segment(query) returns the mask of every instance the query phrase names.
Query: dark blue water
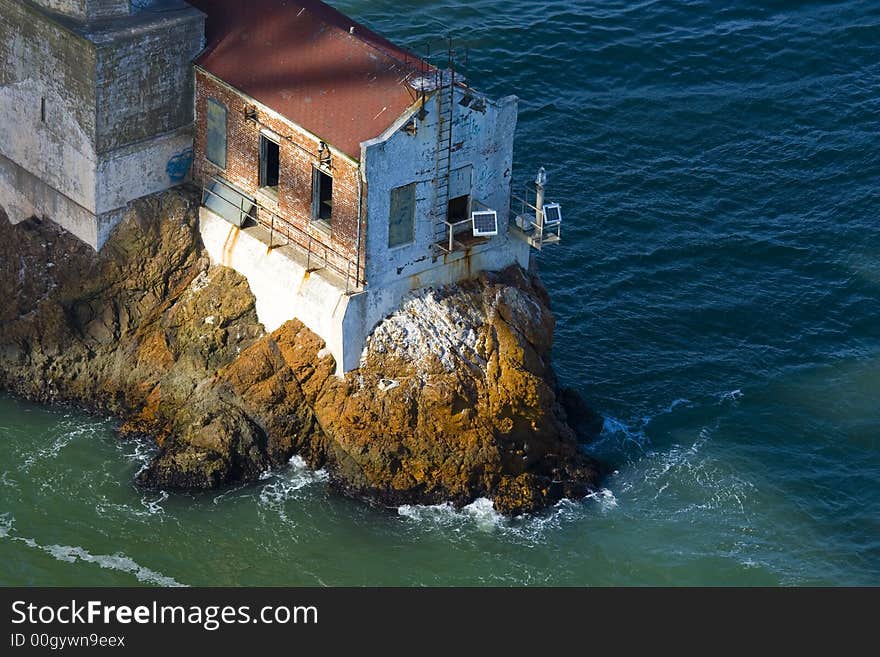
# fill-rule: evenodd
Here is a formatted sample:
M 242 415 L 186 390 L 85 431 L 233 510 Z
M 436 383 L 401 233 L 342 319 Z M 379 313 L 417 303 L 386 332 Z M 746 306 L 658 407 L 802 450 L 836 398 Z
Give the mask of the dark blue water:
M 475 86 L 496 96 L 515 93 L 522 98 L 514 177 L 523 185 L 541 164 L 550 172 L 549 195 L 564 204 L 564 243 L 538 258 L 558 319 L 554 360 L 563 382 L 578 387 L 610 420 L 594 451 L 616 468 L 602 493 L 581 503 L 565 503 L 543 515 L 512 521 L 500 519 L 481 501 L 459 513 L 445 507 L 409 508 L 388 516 L 327 494 L 318 476 L 297 468 L 272 475 L 262 484 L 203 498 L 141 494 L 128 483 L 145 456 L 114 441 L 110 423 L 0 399 L 0 581 L 8 583 L 371 584 L 880 584 L 880 57 L 880 2 L 869 2 L 416 2 L 382 0 L 333 4 L 404 44 L 419 50 L 426 36 L 451 34 L 469 51 L 468 74 Z

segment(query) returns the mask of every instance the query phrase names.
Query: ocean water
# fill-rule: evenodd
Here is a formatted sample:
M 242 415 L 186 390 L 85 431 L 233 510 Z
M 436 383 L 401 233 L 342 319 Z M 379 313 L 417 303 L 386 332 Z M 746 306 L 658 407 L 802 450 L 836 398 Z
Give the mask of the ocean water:
M 523 185 L 542 163 L 550 172 L 549 197 L 564 204 L 564 244 L 537 258 L 558 319 L 554 360 L 563 383 L 577 387 L 609 419 L 602 437 L 589 449 L 614 467 L 601 492 L 581 502 L 564 502 L 542 514 L 511 520 L 499 518 L 484 499 L 458 512 L 445 506 L 379 510 L 326 493 L 324 473 L 309 472 L 296 462 L 255 484 L 199 496 L 144 493 L 130 482 L 149 454 L 145 447 L 115 440 L 112 421 L 0 397 L 0 583 L 78 585 L 286 585 L 397 584 L 402 585 L 635 584 L 804 585 L 880 584 L 880 32 L 880 2 L 860 0 L 833 2 L 730 1 L 426 2 L 376 0 L 333 4 L 404 44 L 419 50 L 426 39 L 451 33 L 469 51 L 467 72 L 475 86 L 496 96 L 514 92 L 522 98 L 514 178 Z

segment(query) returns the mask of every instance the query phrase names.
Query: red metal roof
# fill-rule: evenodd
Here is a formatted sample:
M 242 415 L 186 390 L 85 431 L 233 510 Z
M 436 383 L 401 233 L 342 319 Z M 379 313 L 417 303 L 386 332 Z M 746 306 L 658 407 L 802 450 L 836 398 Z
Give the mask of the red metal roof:
M 287 118 L 353 158 L 360 159 L 360 143 L 381 134 L 414 103 L 415 99 L 406 83 L 408 76 L 419 73 L 427 64 L 324 3 L 315 0 L 187 0 L 207 14 L 207 48 L 196 61 L 199 66 Z

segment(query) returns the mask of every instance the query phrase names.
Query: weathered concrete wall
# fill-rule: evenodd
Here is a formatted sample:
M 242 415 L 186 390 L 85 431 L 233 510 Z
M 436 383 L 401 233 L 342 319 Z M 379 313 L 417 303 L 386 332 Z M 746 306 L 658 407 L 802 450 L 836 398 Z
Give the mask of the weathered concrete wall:
M 366 273 L 368 284 L 366 293 L 351 300 L 344 320 L 343 335 L 344 368 L 348 370 L 355 367 L 366 338 L 381 320 L 396 309 L 407 294 L 416 289 L 448 285 L 475 277 L 481 271 L 501 270 L 515 263 L 525 268 L 529 267 L 530 248 L 526 243 L 509 235 L 507 231 L 514 135 L 517 115 L 517 99 L 512 96 L 487 104 L 485 113 L 458 105 L 464 90 L 456 90 L 453 120 L 451 170 L 471 165 L 473 172 L 470 196 L 499 212 L 499 235 L 466 251 L 436 257 L 432 247 L 435 241 L 435 209 L 438 191 L 435 184 L 438 141 L 438 105 L 436 96 L 428 101 L 426 119 L 420 122 L 414 135 L 400 129 L 407 121 L 401 120 L 383 136 L 362 145 L 367 194 L 366 251 Z M 411 183 L 416 183 L 416 201 L 414 239 L 410 244 L 389 249 L 388 240 L 391 189 Z
M 106 239 L 109 228 L 102 232 L 103 222 L 93 212 L 74 202 L 14 162 L 0 154 L 0 206 L 7 214 L 13 224 L 33 216 L 50 218 L 80 239 L 95 248 Z M 102 240 L 99 235 L 105 235 Z
M 176 130 L 98 155 L 96 206 L 98 213 L 105 213 L 123 206 L 133 199 L 166 189 L 184 181 L 192 159 L 192 128 L 188 125 Z
M 95 211 L 95 88 L 96 52 L 86 39 L 50 20 L 39 10 L 15 0 L 0 0 L 0 153 L 33 174 L 86 210 Z M 10 214 L 13 221 L 27 218 Z
M 431 246 L 435 239 L 435 219 L 432 214 L 436 203 L 435 172 L 435 156 L 438 146 L 438 107 L 436 95 L 426 103 L 427 115 L 424 121 L 419 121 L 416 135 L 394 128 L 380 138 L 363 144 L 363 157 L 367 183 L 367 226 L 366 230 L 367 280 L 374 286 L 383 286 L 400 277 L 418 277 L 421 272 L 434 268 Z M 451 170 L 471 165 L 473 172 L 471 196 L 498 211 L 500 235 L 491 241 L 500 241 L 507 229 L 514 136 L 517 112 L 517 98 L 510 96 L 495 102 L 489 100 L 484 113 L 460 106 L 458 102 L 465 92 L 457 88 L 453 122 Z M 410 244 L 388 249 L 388 231 L 391 189 L 416 182 L 415 240 Z
M 57 12 L 77 18 L 85 18 L 88 13 L 88 8 L 89 0 L 33 0 L 35 3 L 43 6 L 51 11 Z
M 60 13 L 79 19 L 90 19 L 129 14 L 131 9 L 131 0 L 32 0 L 36 3 L 52 11 Z
M 186 177 L 192 150 L 192 59 L 203 46 L 203 14 L 183 3 L 165 6 L 166 11 L 129 15 L 128 3 L 115 0 L 45 1 L 41 5 L 66 14 L 63 18 L 25 0 L 0 0 L 0 154 L 4 159 L 0 201 L 13 223 L 35 215 L 49 218 L 98 249 L 130 200 L 179 184 Z M 112 16 L 112 20 L 86 22 L 80 19 Z
M 86 0 L 87 8 L 87 13 L 90 18 L 99 18 L 119 15 L 123 15 L 131 13 L 131 0 Z M 150 3 L 146 0 L 141 0 L 138 4 L 145 6 Z M 76 2 L 81 2 L 81 0 L 73 0 Z
M 203 46 L 203 17 L 193 10 L 152 18 L 149 24 L 140 24 L 111 31 L 92 33 L 91 37 L 97 45 L 97 151 L 101 153 L 189 125 L 193 123 L 193 79 L 191 61 Z
M 356 263 L 358 220 L 358 164 L 332 147 L 333 214 L 329 232 L 319 227 L 311 220 L 312 206 L 312 170 L 317 161 L 320 139 L 197 68 L 196 73 L 196 110 L 193 178 L 202 185 L 217 174 L 234 184 L 301 231 L 292 237 L 306 248 L 309 236 L 315 243 L 327 246 L 340 253 L 343 258 Z M 227 112 L 227 147 L 226 168 L 222 169 L 206 159 L 206 116 L 208 99 L 214 99 L 223 105 Z M 259 192 L 259 143 L 261 130 L 267 130 L 279 137 L 280 163 L 277 199 Z M 244 119 L 246 106 L 255 106 L 258 123 Z M 361 273 L 364 266 L 363 251 L 361 247 Z

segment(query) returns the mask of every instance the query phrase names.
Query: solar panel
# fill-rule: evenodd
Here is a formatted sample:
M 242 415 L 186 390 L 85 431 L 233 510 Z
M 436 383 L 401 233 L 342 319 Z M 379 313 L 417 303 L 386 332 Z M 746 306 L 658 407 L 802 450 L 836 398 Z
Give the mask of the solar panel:
M 497 212 L 493 210 L 488 210 L 484 211 L 475 211 L 471 214 L 473 230 L 474 237 L 485 236 L 493 236 L 498 234 L 497 216 Z
M 544 225 L 556 225 L 561 223 L 562 219 L 560 203 L 552 203 L 543 206 Z

